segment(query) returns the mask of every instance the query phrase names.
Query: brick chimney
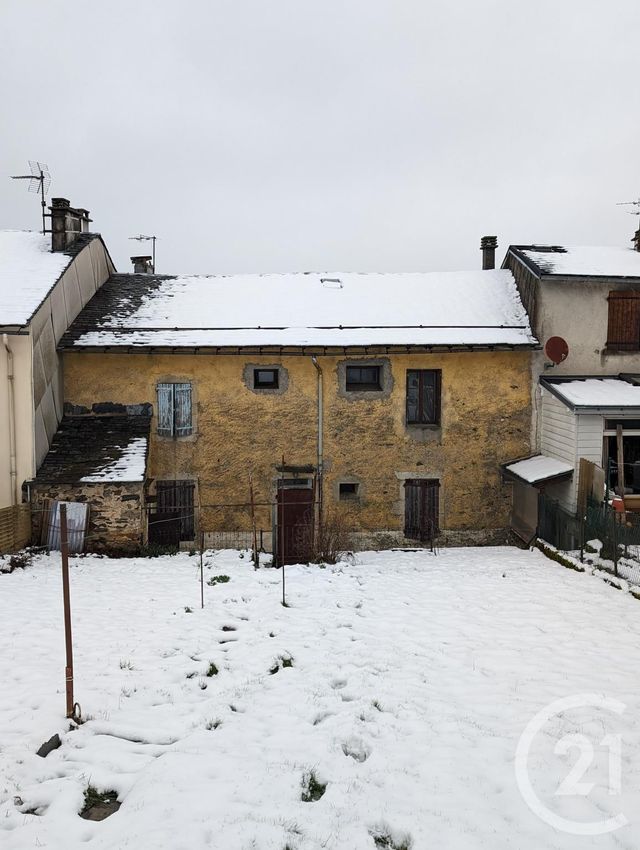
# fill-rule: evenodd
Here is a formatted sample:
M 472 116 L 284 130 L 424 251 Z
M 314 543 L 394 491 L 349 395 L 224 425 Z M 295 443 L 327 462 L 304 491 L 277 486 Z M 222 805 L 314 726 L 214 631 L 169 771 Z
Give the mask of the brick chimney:
M 631 240 L 634 244 L 634 249 L 636 252 L 640 252 L 640 229 L 638 229 L 635 233 Z
M 51 217 L 52 251 L 57 252 L 64 251 L 71 246 L 79 234 L 89 232 L 89 225 L 91 221 L 88 210 L 80 208 L 71 208 L 69 200 L 62 198 L 52 198 L 50 209 Z
M 498 245 L 496 236 L 484 236 L 481 238 L 482 262 L 482 269 L 485 270 L 495 269 L 495 253 Z
M 143 256 L 136 256 L 130 257 L 134 267 L 134 273 L 139 274 L 144 274 L 153 273 L 152 257 L 148 254 Z

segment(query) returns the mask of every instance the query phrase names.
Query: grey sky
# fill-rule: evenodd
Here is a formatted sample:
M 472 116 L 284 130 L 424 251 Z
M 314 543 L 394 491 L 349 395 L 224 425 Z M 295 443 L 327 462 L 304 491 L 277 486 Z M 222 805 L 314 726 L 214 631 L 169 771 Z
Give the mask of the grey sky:
M 222 0 L 70 2 L 66 0 L 2 0 L 0 7 L 0 78 L 2 89 L 0 228 L 38 228 L 38 200 L 7 175 L 24 172 L 28 158 L 47 161 L 53 174 L 52 194 L 89 209 L 120 270 L 129 270 L 128 256 L 140 247 L 126 237 L 142 232 L 158 234 L 158 271 L 170 272 L 288 271 L 313 269 L 422 271 L 478 267 L 480 235 L 497 233 L 502 250 L 510 241 L 626 245 L 639 222 L 614 204 L 640 196 L 640 3 L 636 0 L 440 0 Z

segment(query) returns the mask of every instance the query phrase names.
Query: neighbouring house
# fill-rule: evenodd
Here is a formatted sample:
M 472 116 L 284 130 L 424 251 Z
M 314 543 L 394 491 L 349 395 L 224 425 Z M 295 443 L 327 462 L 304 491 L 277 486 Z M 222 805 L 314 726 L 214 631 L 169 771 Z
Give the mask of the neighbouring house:
M 46 455 L 63 413 L 63 388 L 60 359 L 57 347 L 62 336 L 77 315 L 114 271 L 114 267 L 100 235 L 88 233 L 89 215 L 85 209 L 73 209 L 67 200 L 58 198 L 51 201 L 51 233 L 16 231 L 0 231 L 0 552 L 12 551 L 30 541 L 30 527 L 28 486 Z
M 635 469 L 640 457 L 640 409 L 636 377 L 640 374 L 640 230 L 633 239 L 635 248 L 522 245 L 510 246 L 502 266 L 513 273 L 522 301 L 528 312 L 533 330 L 544 349 L 533 354 L 532 445 L 537 448 L 533 459 L 520 459 L 504 468 L 508 480 L 515 480 L 513 528 L 536 528 L 536 491 L 544 491 L 570 513 L 575 513 L 579 503 L 581 459 L 591 464 L 584 474 L 593 475 L 592 465 L 604 471 L 605 483 L 612 489 L 619 485 L 618 461 L 622 459 L 627 494 L 640 493 L 640 480 Z
M 64 366 L 64 396 L 71 409 L 92 410 L 97 403 L 153 406 L 145 491 L 145 513 L 136 529 L 146 541 L 192 545 L 203 534 L 210 546 L 250 539 L 253 527 L 280 564 L 302 559 L 328 520 L 348 525 L 352 547 L 391 545 L 440 537 L 452 543 L 505 541 L 509 522 L 509 497 L 501 485 L 500 464 L 530 452 L 531 352 L 537 345 L 510 270 L 490 269 L 457 273 L 405 274 L 312 273 L 186 277 L 153 274 L 143 258 L 135 258 L 136 273 L 110 275 L 58 343 Z M 88 496 L 79 481 L 77 495 Z

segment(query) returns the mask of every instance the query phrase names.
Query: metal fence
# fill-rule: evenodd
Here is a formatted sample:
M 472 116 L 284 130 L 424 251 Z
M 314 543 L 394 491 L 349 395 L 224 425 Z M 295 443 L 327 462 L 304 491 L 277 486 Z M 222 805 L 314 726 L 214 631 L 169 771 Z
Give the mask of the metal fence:
M 538 537 L 558 549 L 576 554 L 583 562 L 587 561 L 635 584 L 640 585 L 640 514 L 628 511 L 616 511 L 606 502 L 600 503 L 590 502 L 584 512 L 574 515 L 565 510 L 558 502 L 541 494 L 539 498 L 538 525 Z

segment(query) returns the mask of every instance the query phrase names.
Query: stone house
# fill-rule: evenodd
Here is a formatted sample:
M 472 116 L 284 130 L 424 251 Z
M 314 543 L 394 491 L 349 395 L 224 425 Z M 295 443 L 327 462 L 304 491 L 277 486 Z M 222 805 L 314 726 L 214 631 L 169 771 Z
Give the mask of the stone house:
M 60 358 L 57 349 L 61 337 L 78 314 L 115 269 L 100 235 L 88 233 L 89 215 L 85 209 L 73 209 L 66 199 L 53 199 L 51 207 L 51 232 L 0 231 L 0 552 L 12 551 L 27 543 L 30 537 L 29 506 L 29 484 L 46 455 L 63 413 L 63 387 Z
M 635 376 L 640 375 L 640 230 L 633 240 L 635 248 L 510 245 L 502 266 L 512 272 L 535 334 L 544 348 L 533 354 L 532 443 L 537 452 L 530 463 L 518 466 L 516 476 L 511 466 L 506 466 L 507 477 L 518 482 L 514 489 L 516 515 L 529 514 L 529 533 L 536 523 L 535 500 L 531 487 L 541 488 L 572 514 L 578 507 L 580 461 L 585 460 L 603 470 L 608 486 L 618 487 L 618 458 L 623 457 L 624 488 L 630 494 L 640 493 L 640 411 Z M 552 468 L 558 473 L 554 478 L 546 475 Z
M 80 313 L 58 345 L 64 364 L 64 396 L 71 409 L 93 410 L 95 404 L 150 405 L 153 411 L 144 495 L 146 517 L 139 529 L 145 539 L 191 543 L 202 535 L 213 546 L 249 541 L 254 524 L 266 549 L 273 549 L 280 563 L 303 558 L 320 520 L 347 525 L 354 548 L 441 538 L 451 543 L 504 541 L 509 521 L 509 497 L 500 481 L 500 464 L 530 452 L 531 352 L 537 346 L 509 269 L 435 274 L 289 274 L 192 277 L 157 275 L 138 257 L 136 274 L 113 274 Z

